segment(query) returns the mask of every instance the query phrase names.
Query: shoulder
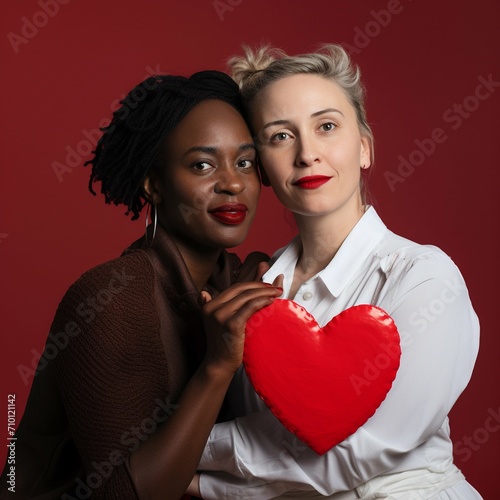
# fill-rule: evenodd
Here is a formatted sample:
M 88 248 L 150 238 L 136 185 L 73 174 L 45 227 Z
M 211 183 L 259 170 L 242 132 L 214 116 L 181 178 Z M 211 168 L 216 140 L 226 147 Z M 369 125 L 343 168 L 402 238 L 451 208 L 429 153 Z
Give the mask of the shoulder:
M 450 256 L 437 246 L 417 243 L 397 235 L 389 231 L 387 236 L 378 250 L 378 256 L 380 260 L 380 267 L 389 282 L 399 284 L 400 292 L 404 293 L 426 283 L 426 287 L 444 289 L 445 287 L 465 291 L 466 289 L 463 277 L 459 269 Z
M 91 294 L 104 296 L 107 294 L 115 295 L 122 294 L 126 295 L 135 293 L 137 290 L 137 285 L 153 285 L 154 271 L 149 259 L 145 253 L 141 251 L 135 251 L 98 265 L 82 274 L 80 278 L 71 285 L 66 294 L 70 296 L 79 296 Z
M 457 268 L 450 256 L 437 246 L 428 244 L 420 244 L 408 239 L 388 231 L 388 233 L 377 250 L 377 254 L 384 262 L 384 267 L 388 270 L 400 267 L 414 266 L 416 265 L 423 270 L 427 269 L 431 272 L 441 270 L 445 272 Z
M 136 328 L 141 327 L 141 332 L 155 330 L 158 326 L 158 317 L 153 297 L 155 273 L 147 255 L 141 251 L 135 251 L 99 265 L 87 271 L 75 282 L 71 285 L 58 306 L 51 331 L 67 331 L 78 332 L 78 342 L 72 342 L 78 344 L 90 342 L 98 344 L 112 342 L 118 337 L 138 337 Z
M 132 386 L 144 379 L 153 385 L 155 377 L 163 377 L 166 369 L 166 361 L 159 333 L 161 326 L 158 309 L 154 296 L 155 274 L 147 256 L 140 252 L 134 252 L 102 264 L 86 272 L 71 286 L 59 305 L 51 327 L 52 339 L 50 334 L 45 347 L 54 342 L 56 336 L 59 340 L 57 354 L 51 362 L 60 382 L 68 377 L 73 385 L 78 383 L 76 379 L 87 380 L 97 376 L 105 388 L 121 383 L 124 373 Z M 100 379 L 105 376 L 106 382 Z

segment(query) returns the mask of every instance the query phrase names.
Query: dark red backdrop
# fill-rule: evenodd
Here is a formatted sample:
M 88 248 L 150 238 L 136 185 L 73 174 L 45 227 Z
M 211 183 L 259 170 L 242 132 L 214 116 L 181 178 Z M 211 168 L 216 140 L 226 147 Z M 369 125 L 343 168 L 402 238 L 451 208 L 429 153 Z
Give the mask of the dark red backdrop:
M 55 309 L 65 290 L 84 270 L 114 256 L 143 232 L 143 220 L 131 223 L 119 208 L 106 206 L 101 197 L 93 198 L 86 189 L 89 172 L 80 166 L 96 139 L 96 129 L 109 116 L 119 96 L 152 72 L 188 73 L 201 69 L 224 69 L 225 59 L 239 50 L 240 44 L 268 41 L 293 53 L 312 50 L 321 42 L 342 42 L 361 66 L 368 91 L 368 111 L 376 139 L 376 167 L 370 182 L 378 210 L 391 229 L 417 241 L 439 245 L 456 261 L 465 277 L 482 325 L 481 349 L 473 380 L 451 413 L 452 435 L 456 443 L 456 463 L 486 498 L 496 498 L 500 442 L 499 343 L 495 299 L 499 277 L 496 248 L 492 243 L 498 222 L 500 74 L 498 62 L 500 9 L 496 0 L 479 0 L 473 3 L 399 0 L 348 1 L 314 0 L 303 2 L 252 0 L 187 1 L 144 0 L 140 2 L 55 0 L 4 0 L 0 24 L 3 75 L 0 84 L 2 119 L 1 206 L 0 239 L 2 298 L 2 329 L 0 417 L 0 459 L 3 464 L 7 433 L 7 394 L 16 393 L 18 419 L 22 414 L 32 377 L 19 374 L 19 366 L 31 368 L 32 358 L 41 352 Z M 293 234 L 271 192 L 266 188 L 260 206 L 275 212 L 272 229 L 261 210 L 248 241 L 237 251 L 243 255 L 255 248 L 271 253 Z

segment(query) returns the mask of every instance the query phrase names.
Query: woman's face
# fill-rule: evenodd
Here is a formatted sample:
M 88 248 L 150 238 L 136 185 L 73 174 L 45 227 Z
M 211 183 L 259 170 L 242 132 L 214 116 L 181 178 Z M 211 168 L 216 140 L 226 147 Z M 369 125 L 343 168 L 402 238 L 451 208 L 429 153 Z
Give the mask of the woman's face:
M 368 140 L 360 135 L 355 110 L 339 86 L 332 81 L 318 75 L 298 74 L 278 80 L 263 90 L 254 100 L 251 111 L 251 120 L 256 136 L 261 163 L 277 196 L 284 205 L 297 215 L 312 216 L 333 213 L 344 213 L 359 217 L 362 209 L 360 190 L 360 167 L 370 167 L 370 145 Z
M 159 196 L 156 200 L 159 220 L 165 229 L 185 244 L 213 248 L 233 247 L 241 243 L 245 238 L 254 217 L 260 192 L 260 183 L 256 166 L 256 152 L 250 132 L 240 113 L 227 103 L 219 100 L 205 100 L 195 106 L 167 137 L 164 150 L 163 169 L 154 181 L 156 192 Z

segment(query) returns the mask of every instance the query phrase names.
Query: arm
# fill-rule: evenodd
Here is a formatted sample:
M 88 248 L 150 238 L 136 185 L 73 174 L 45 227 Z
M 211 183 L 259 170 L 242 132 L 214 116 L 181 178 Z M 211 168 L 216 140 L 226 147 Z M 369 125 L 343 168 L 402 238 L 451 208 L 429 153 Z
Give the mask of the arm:
M 478 343 L 478 323 L 460 273 L 446 256 L 439 254 L 411 263 L 392 284 L 393 288 L 378 305 L 389 312 L 398 326 L 401 335 L 402 351 L 401 365 L 392 389 L 373 417 L 354 434 L 321 457 L 305 446 L 286 430 L 268 410 L 248 415 L 234 421 L 215 425 L 200 464 L 200 470 L 217 470 L 227 472 L 244 481 L 250 478 L 257 478 L 293 489 L 313 489 L 324 495 L 351 489 L 382 473 L 396 469 L 406 456 L 438 431 L 443 424 L 450 409 L 469 381 L 477 353 Z M 200 487 L 203 498 L 226 498 L 224 482 L 216 475 L 201 473 Z M 272 498 L 273 492 L 259 494 L 258 499 Z M 301 483 L 300 488 L 289 481 Z
M 258 283 L 236 285 L 205 305 L 203 314 L 208 333 L 206 358 L 192 377 L 175 405 L 158 396 L 165 393 L 166 367 L 161 343 L 148 333 L 158 331 L 157 316 L 152 305 L 137 311 L 133 300 L 128 300 L 126 293 L 114 296 L 108 307 L 102 306 L 87 325 L 75 312 L 87 298 L 97 296 L 102 288 L 88 283 L 72 289 L 65 298 L 53 326 L 58 332 L 71 320 L 79 321 L 82 330 L 54 360 L 59 384 L 76 444 L 84 464 L 86 475 L 86 486 L 96 498 L 181 498 L 194 474 L 204 445 L 216 418 L 228 384 L 236 368 L 241 362 L 241 346 L 246 318 L 259 308 L 270 303 L 280 292 Z M 136 275 L 133 282 L 134 287 L 152 295 L 147 277 Z M 231 332 L 234 338 L 229 350 L 223 336 L 223 332 Z M 120 335 L 109 335 L 110 328 Z
M 140 498 L 177 499 L 185 492 L 196 471 L 203 450 L 211 430 L 215 422 L 229 384 L 242 359 L 245 322 L 249 316 L 262 307 L 271 303 L 273 299 L 282 292 L 278 289 L 254 282 L 237 284 L 204 305 L 203 314 L 207 335 L 207 353 L 204 360 L 187 385 L 179 400 L 179 407 L 167 422 L 131 456 L 130 466 Z

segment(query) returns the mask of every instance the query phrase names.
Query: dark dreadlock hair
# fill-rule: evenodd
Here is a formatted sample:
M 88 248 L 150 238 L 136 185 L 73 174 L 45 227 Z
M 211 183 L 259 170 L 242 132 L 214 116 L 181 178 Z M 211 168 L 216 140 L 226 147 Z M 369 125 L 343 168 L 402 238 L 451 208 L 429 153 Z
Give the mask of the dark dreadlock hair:
M 125 99 L 120 101 L 121 107 L 114 112 L 111 123 L 106 127 L 102 128 L 103 134 L 100 138 L 93 153 L 94 157 L 83 165 L 92 164 L 92 170 L 89 183 L 89 189 L 94 196 L 93 183 L 101 181 L 101 192 L 105 197 L 105 203 L 124 204 L 127 208 L 126 216 L 132 213 L 132 220 L 137 219 L 142 209 L 147 203 L 143 189 L 143 182 L 150 171 L 161 166 L 160 155 L 166 137 L 179 123 L 195 105 L 206 99 L 218 99 L 227 102 L 243 113 L 237 84 L 227 74 L 217 71 L 203 71 L 194 74 L 190 77 L 167 75 L 157 75 L 149 77 L 130 91 Z

